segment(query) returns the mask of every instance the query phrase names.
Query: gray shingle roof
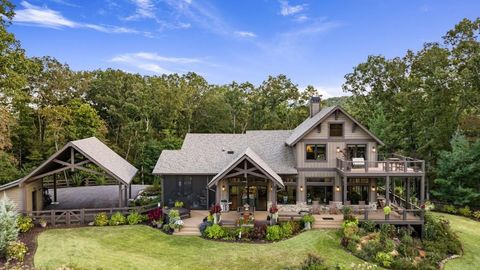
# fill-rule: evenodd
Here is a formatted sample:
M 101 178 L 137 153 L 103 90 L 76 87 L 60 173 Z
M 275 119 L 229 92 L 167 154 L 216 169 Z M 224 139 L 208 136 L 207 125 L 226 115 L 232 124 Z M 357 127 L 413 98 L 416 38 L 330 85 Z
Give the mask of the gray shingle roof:
M 277 183 L 280 187 L 284 187 L 284 184 L 280 176 L 263 160 L 251 149 L 248 147 L 235 158 L 214 177 L 212 179 L 208 184 L 209 188 L 214 185 L 226 175 L 242 161 L 246 159 L 253 163 L 257 168 L 264 172 L 265 175 L 273 181 Z
M 52 155 L 48 159 L 29 174 L 23 178 L 21 182 L 27 181 L 31 178 L 46 172 L 52 171 L 60 165 L 54 162 L 54 159 L 62 159 L 67 160 L 70 155 L 69 147 L 72 147 L 79 152 L 114 178 L 126 184 L 132 183 L 131 182 L 138 170 L 132 165 L 98 139 L 94 137 L 68 142 L 63 148 Z
M 153 171 L 154 174 L 165 175 L 171 174 L 212 175 L 216 175 L 241 153 L 250 147 L 276 174 L 297 174 L 295 167 L 295 163 L 293 149 L 285 145 L 285 141 L 290 135 L 292 131 L 284 130 L 276 130 L 272 131 L 248 131 L 244 134 L 199 134 L 191 133 L 186 135 L 184 142 L 180 150 L 164 150 L 161 154 Z M 233 154 L 229 154 L 228 151 L 233 151 Z

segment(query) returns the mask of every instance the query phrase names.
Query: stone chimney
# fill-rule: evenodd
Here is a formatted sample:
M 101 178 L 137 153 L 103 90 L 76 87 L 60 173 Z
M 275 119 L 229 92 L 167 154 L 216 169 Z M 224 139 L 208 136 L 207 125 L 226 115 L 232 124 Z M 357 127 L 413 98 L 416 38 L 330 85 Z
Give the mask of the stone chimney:
M 312 117 L 318 113 L 321 109 L 321 98 L 317 96 L 312 96 L 309 103 L 310 107 L 310 117 Z

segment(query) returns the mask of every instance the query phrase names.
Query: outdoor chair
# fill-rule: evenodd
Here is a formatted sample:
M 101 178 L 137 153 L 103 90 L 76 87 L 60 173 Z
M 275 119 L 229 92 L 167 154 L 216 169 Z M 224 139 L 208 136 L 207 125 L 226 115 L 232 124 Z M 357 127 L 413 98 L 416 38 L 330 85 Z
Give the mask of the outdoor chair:
M 365 162 L 364 158 L 352 158 L 352 167 L 355 168 L 364 168 L 365 166 Z

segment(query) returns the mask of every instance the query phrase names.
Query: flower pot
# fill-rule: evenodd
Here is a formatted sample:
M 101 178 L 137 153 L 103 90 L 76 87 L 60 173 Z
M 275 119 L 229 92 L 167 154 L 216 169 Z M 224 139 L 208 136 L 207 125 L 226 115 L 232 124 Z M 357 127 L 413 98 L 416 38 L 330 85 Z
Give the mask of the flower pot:
M 180 228 L 174 228 L 174 232 L 178 233 L 180 230 Z
M 47 223 L 40 223 L 40 225 L 42 228 L 46 228 L 47 227 Z
M 305 230 L 310 230 L 311 228 L 311 223 L 309 222 L 305 222 Z

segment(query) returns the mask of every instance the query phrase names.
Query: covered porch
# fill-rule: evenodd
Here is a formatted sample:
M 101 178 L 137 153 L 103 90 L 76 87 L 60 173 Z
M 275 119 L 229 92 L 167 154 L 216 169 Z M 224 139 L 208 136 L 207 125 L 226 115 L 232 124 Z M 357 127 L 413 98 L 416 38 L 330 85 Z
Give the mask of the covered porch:
M 245 211 L 253 213 L 260 211 L 267 211 L 270 205 L 276 202 L 276 195 L 277 189 L 285 188 L 281 177 L 274 171 L 251 149 L 248 148 L 240 154 L 208 183 L 208 188 L 215 187 L 216 193 L 216 203 L 221 205 L 223 212 L 229 212 L 231 211 L 239 213 Z

